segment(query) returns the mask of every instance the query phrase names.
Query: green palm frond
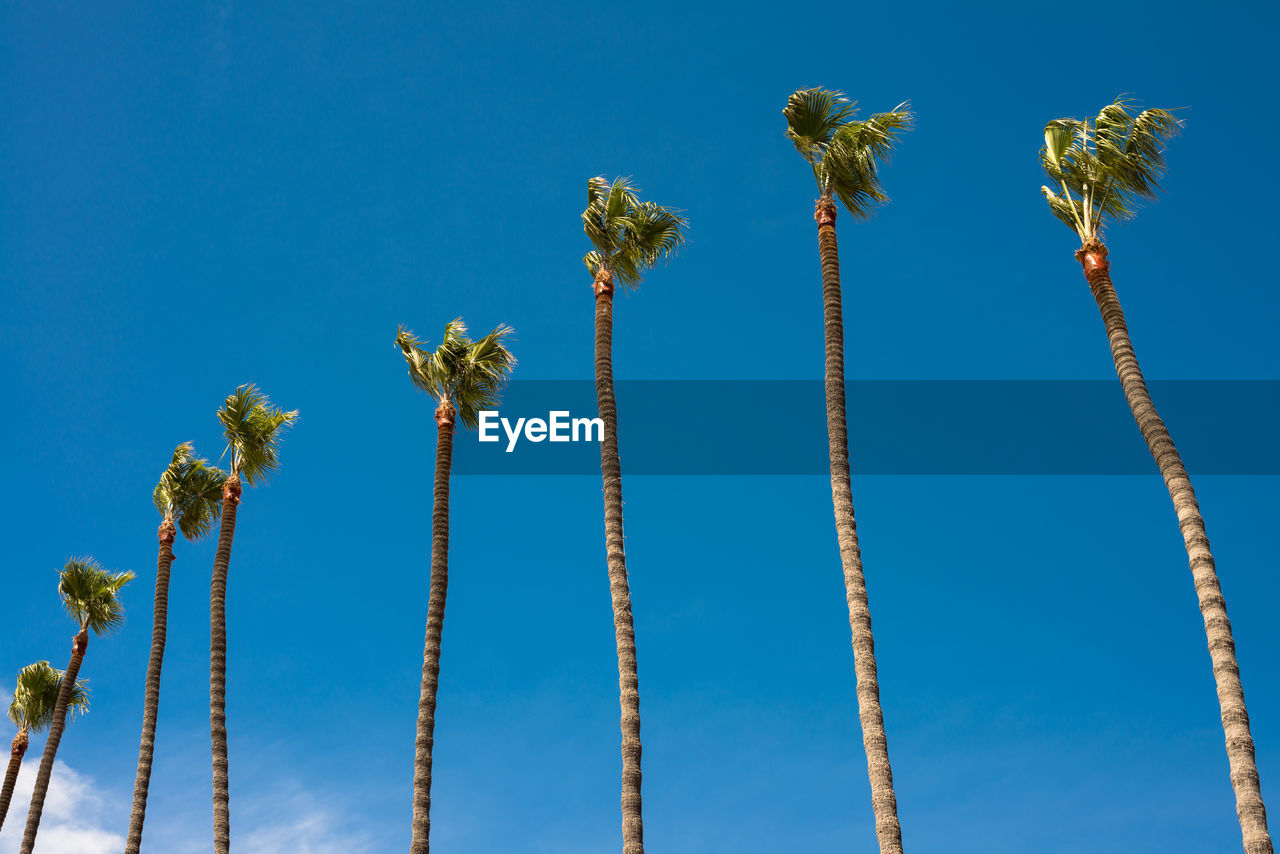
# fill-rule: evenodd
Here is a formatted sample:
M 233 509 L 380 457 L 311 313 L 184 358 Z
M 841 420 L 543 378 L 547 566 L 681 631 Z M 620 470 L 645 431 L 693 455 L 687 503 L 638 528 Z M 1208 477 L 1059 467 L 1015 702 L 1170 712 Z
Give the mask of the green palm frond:
M 190 459 L 194 450 L 191 443 L 183 443 L 175 448 L 170 463 L 161 476 L 153 492 L 153 503 L 163 517 L 170 518 L 175 514 L 178 503 L 179 484 L 184 467 Z
M 425 342 L 403 326 L 398 327 L 395 344 L 402 350 L 413 384 L 436 400 L 452 404 L 460 421 L 467 427 L 473 429 L 478 425 L 480 411 L 495 408 L 500 401 L 500 392 L 517 360 L 506 345 L 514 333 L 510 326 L 500 325 L 487 335 L 473 342 L 468 336 L 466 325 L 460 317 L 447 324 L 442 342 L 436 350 L 429 351 Z
M 1055 216 L 1068 226 L 1074 229 L 1083 228 L 1083 207 L 1079 199 L 1068 199 L 1064 196 L 1060 196 L 1047 186 L 1042 186 L 1041 191 Z
M 632 185 L 629 178 L 618 178 L 610 185 L 602 176 L 588 180 L 588 205 L 582 215 L 585 233 L 595 248 L 582 259 L 593 277 L 603 266 L 613 273 L 616 281 L 627 287 L 637 287 L 642 280 L 644 273 L 660 262 L 667 260 L 683 247 L 688 223 L 678 210 L 638 199 L 639 190 Z
M 91 557 L 69 559 L 61 572 L 58 592 L 70 616 L 83 628 L 89 628 L 99 635 L 114 631 L 124 622 L 124 611 L 118 597 L 119 590 L 135 576 L 132 572 L 111 573 L 106 570 Z
M 176 447 L 171 462 L 162 475 L 153 493 L 153 502 L 164 518 L 174 521 L 187 539 L 194 541 L 205 535 L 221 515 L 221 490 L 226 477 L 224 472 L 208 464 L 207 460 L 195 456 L 192 444 L 188 442 Z
M 229 396 L 218 413 L 230 451 L 232 472 L 239 475 L 252 487 L 262 483 L 279 467 L 279 449 L 283 431 L 297 422 L 298 411 L 285 411 L 273 406 L 268 397 L 250 383 L 239 387 Z
M 861 219 L 870 216 L 876 204 L 887 202 L 878 174 L 878 165 L 887 162 L 901 135 L 913 127 L 914 117 L 906 101 L 889 112 L 878 113 L 865 120 L 853 120 L 857 106 L 839 92 L 821 89 L 804 89 L 793 93 L 783 111 L 788 123 L 785 134 L 811 166 L 822 198 L 837 198 L 853 216 Z
M 38 732 L 45 729 L 52 723 L 56 704 L 63 685 L 63 672 L 51 666 L 48 661 L 39 661 L 25 667 L 19 672 L 13 697 L 8 710 L 8 716 L 15 725 L 30 732 Z M 76 680 L 67 709 L 68 720 L 88 711 L 90 700 L 90 693 L 85 680 Z
M 1155 199 L 1165 169 L 1164 152 L 1167 141 L 1179 131 L 1180 123 L 1170 110 L 1151 108 L 1134 115 L 1129 101 L 1121 97 L 1104 107 L 1092 122 L 1066 118 L 1052 121 L 1045 127 L 1045 142 L 1040 151 L 1041 166 L 1062 191 L 1043 192 L 1054 215 L 1077 232 L 1084 243 L 1097 237 L 1105 217 L 1121 221 L 1135 216 L 1141 201 Z
M 786 135 L 805 159 L 815 166 L 821 160 L 835 133 L 846 121 L 856 114 L 856 102 L 851 101 L 840 92 L 818 88 L 800 89 L 791 95 L 783 112 L 788 124 Z
M 178 518 L 178 528 L 188 540 L 194 541 L 204 537 L 221 518 L 223 487 L 227 477 L 226 473 L 200 460 L 188 471 L 184 480 L 184 501 L 180 506 L 180 514 Z

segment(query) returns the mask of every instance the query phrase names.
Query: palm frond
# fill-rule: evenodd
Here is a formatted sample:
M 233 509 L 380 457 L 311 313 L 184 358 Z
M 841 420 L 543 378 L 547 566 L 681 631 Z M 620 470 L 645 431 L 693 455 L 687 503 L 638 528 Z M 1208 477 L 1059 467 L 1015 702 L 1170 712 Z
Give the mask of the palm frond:
M 786 135 L 810 164 L 821 195 L 825 198 L 835 197 L 857 218 L 868 218 L 876 205 L 888 199 L 880 184 L 877 165 L 887 162 L 901 135 L 913 127 L 914 117 L 906 101 L 889 111 L 875 114 L 865 120 L 854 120 L 855 106 L 838 92 L 820 89 L 803 89 L 793 94 L 783 112 L 788 121 Z
M 273 406 L 270 400 L 252 384 L 246 384 L 237 388 L 226 400 L 223 407 L 218 413 L 231 454 L 231 470 L 242 477 L 250 486 L 255 486 L 265 481 L 279 466 L 279 447 L 283 431 L 297 422 L 298 411 L 285 411 Z
M 399 327 L 396 340 L 408 365 L 411 381 L 437 401 L 450 401 L 460 421 L 468 428 L 476 428 L 480 411 L 495 407 L 500 400 L 500 392 L 517 360 L 506 345 L 515 333 L 509 326 L 500 325 L 487 335 L 473 342 L 468 336 L 466 325 L 460 317 L 447 324 L 442 344 L 435 351 L 428 351 L 424 342 L 403 326 Z
M 1155 199 L 1165 167 L 1164 151 L 1167 141 L 1179 131 L 1180 123 L 1170 110 L 1151 108 L 1134 115 L 1129 101 L 1122 96 L 1104 107 L 1092 122 L 1066 118 L 1051 121 L 1045 128 L 1045 142 L 1040 151 L 1041 164 L 1047 175 L 1064 190 L 1060 197 L 1056 191 L 1044 193 L 1052 212 L 1086 241 L 1097 236 L 1105 216 L 1119 221 L 1135 216 L 1141 199 Z
M 25 667 L 19 672 L 13 697 L 8 710 L 8 715 L 15 725 L 30 732 L 38 732 L 45 729 L 52 723 L 57 700 L 62 688 L 64 673 L 50 665 L 48 661 L 39 661 Z M 67 710 L 69 720 L 80 714 L 87 712 L 90 704 L 90 694 L 86 680 L 77 680 L 73 687 Z
M 222 490 L 227 477 L 226 473 L 200 459 L 195 459 L 184 474 L 181 493 L 182 497 L 178 519 L 178 528 L 188 540 L 195 541 L 205 536 L 220 519 L 222 508 Z
M 122 587 L 135 577 L 133 572 L 110 573 L 91 557 L 69 559 L 61 572 L 58 591 L 65 608 L 78 625 L 92 630 L 99 635 L 114 631 L 123 623 L 125 613 L 117 595 Z
M 688 222 L 677 210 L 649 201 L 641 201 L 629 178 L 619 178 L 607 185 L 602 177 L 589 180 L 589 204 L 583 213 L 584 231 L 595 248 L 584 256 L 583 262 L 594 277 L 602 266 L 612 272 L 616 281 L 627 287 L 637 287 L 647 270 L 675 254 L 684 244 Z
M 171 461 L 162 474 L 153 492 L 153 504 L 164 518 L 172 518 L 175 513 L 178 502 L 178 491 L 183 469 L 191 458 L 194 449 L 192 444 L 188 442 L 178 445 L 174 450 Z
M 905 102 L 892 111 L 876 114 L 864 121 L 848 121 L 836 131 L 818 167 L 819 174 L 824 178 L 827 190 L 841 202 L 851 214 L 860 219 L 870 217 L 875 205 L 888 201 L 879 180 L 878 165 L 887 161 L 900 137 L 913 126 L 913 116 Z
M 598 176 L 588 179 L 588 203 L 582 214 L 584 230 L 592 244 L 599 249 L 608 249 L 608 235 L 604 222 L 604 215 L 608 193 L 609 184 L 603 176 Z
M 1059 195 L 1046 186 L 1042 186 L 1041 191 L 1052 211 L 1063 223 L 1074 230 L 1079 230 L 1083 228 L 1083 211 L 1081 202 L 1076 199 L 1069 200 L 1063 196 Z
M 399 347 L 406 362 L 411 380 L 415 386 L 439 400 L 441 386 L 433 371 L 431 355 L 426 348 L 426 342 L 420 339 L 410 330 L 401 324 L 397 330 L 395 345 Z
M 856 113 L 856 103 L 849 100 L 841 92 L 819 88 L 809 88 L 795 91 L 789 98 L 782 112 L 787 121 L 786 135 L 793 143 L 800 154 L 812 165 L 821 160 L 836 131 Z
M 221 515 L 221 489 L 226 475 L 203 459 L 195 456 L 192 444 L 188 442 L 175 447 L 171 462 L 162 474 L 153 493 L 153 502 L 164 518 L 175 522 L 186 538 L 194 541 L 204 536 Z

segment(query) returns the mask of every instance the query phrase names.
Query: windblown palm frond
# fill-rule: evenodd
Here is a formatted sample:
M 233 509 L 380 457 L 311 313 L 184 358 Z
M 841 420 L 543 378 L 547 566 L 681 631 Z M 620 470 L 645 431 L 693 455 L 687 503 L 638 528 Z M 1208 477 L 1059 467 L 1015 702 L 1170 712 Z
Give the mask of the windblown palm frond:
M 790 97 L 783 111 L 788 123 L 786 135 L 805 159 L 815 166 L 820 161 L 837 130 L 856 113 L 856 102 L 851 101 L 840 92 L 818 88 L 797 90 Z
M 273 406 L 268 397 L 250 383 L 239 387 L 228 397 L 218 415 L 223 427 L 231 458 L 231 472 L 240 475 L 251 487 L 263 482 L 279 467 L 279 446 L 283 431 L 294 424 L 299 416 L 297 411 L 284 411 Z
M 1046 174 L 1057 184 L 1057 188 L 1042 187 L 1042 192 L 1056 217 L 1077 232 L 1083 242 L 1096 239 L 1105 216 L 1120 221 L 1134 217 L 1142 199 L 1155 199 L 1165 169 L 1164 152 L 1167 141 L 1179 131 L 1180 123 L 1169 110 L 1151 108 L 1133 115 L 1130 102 L 1121 97 L 1103 108 L 1093 121 L 1066 118 L 1053 120 L 1045 127 L 1045 142 L 1040 151 L 1040 160 Z
M 58 592 L 68 613 L 83 628 L 88 628 L 100 635 L 113 631 L 123 623 L 124 611 L 118 597 L 119 590 L 135 576 L 132 572 L 110 573 L 90 557 L 69 559 L 61 572 Z
M 468 337 L 466 325 L 460 317 L 447 324 L 441 345 L 432 352 L 427 349 L 426 343 L 402 325 L 398 328 L 395 343 L 402 351 L 413 384 L 437 401 L 450 403 L 465 427 L 476 428 L 480 411 L 496 407 L 500 400 L 500 392 L 517 360 L 505 344 L 515 334 L 509 326 L 500 325 L 483 338 L 473 341 Z
M 25 667 L 19 672 L 13 697 L 8 710 L 8 716 L 18 728 L 31 732 L 38 732 L 45 729 L 53 722 L 55 706 L 63 683 L 63 672 L 51 666 L 48 661 L 39 661 Z M 76 680 L 68 706 L 68 718 L 89 711 L 90 693 L 85 680 Z
M 153 502 L 164 518 L 174 522 L 187 539 L 194 541 L 205 535 L 221 515 L 221 490 L 226 477 L 224 472 L 208 464 L 207 460 L 195 456 L 192 444 L 188 442 L 176 447 L 170 464 L 163 473 L 153 493 Z
M 644 273 L 660 262 L 671 258 L 684 244 L 687 221 L 677 210 L 647 201 L 640 201 L 637 188 L 631 186 L 629 178 L 617 178 L 611 185 L 602 176 L 588 180 L 588 205 L 582 215 L 584 231 L 595 248 L 584 256 L 584 263 L 593 276 L 603 267 L 613 273 L 616 280 L 626 287 L 634 288 L 642 281 Z
M 791 95 L 783 112 L 788 124 L 785 134 L 810 165 L 823 198 L 837 198 L 851 214 L 860 219 L 869 217 L 876 204 L 888 201 L 878 177 L 878 164 L 887 162 L 901 134 L 911 129 L 914 119 L 906 101 L 890 112 L 874 114 L 868 120 L 853 120 L 857 105 L 836 91 L 821 89 L 801 89 Z

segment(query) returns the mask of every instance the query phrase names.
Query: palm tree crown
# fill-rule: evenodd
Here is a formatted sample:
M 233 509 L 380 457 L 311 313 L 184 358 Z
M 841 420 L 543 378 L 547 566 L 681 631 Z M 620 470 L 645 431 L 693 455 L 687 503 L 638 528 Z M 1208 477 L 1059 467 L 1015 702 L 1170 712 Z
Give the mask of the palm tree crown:
M 585 232 L 595 248 L 584 256 L 584 262 L 593 276 L 598 276 L 603 269 L 611 274 L 626 287 L 633 288 L 638 286 L 645 272 L 661 261 L 669 259 L 684 244 L 687 220 L 676 211 L 653 202 L 638 200 L 638 188 L 631 185 L 629 178 L 617 178 L 611 185 L 603 176 L 588 179 L 588 204 L 582 215 Z
M 1180 123 L 1168 110 L 1152 108 L 1134 114 L 1130 102 L 1118 97 L 1091 121 L 1063 118 L 1052 121 L 1045 127 L 1045 143 L 1040 152 L 1041 163 L 1046 173 L 1062 190 L 1061 196 L 1048 186 L 1042 186 L 1042 193 L 1055 216 L 1078 234 L 1084 244 L 1097 240 L 1104 214 L 1121 221 L 1135 217 L 1140 200 L 1155 198 L 1165 166 L 1163 154 L 1166 141 L 1178 132 Z
M 514 332 L 509 326 L 500 325 L 483 338 L 473 341 L 467 336 L 467 327 L 460 317 L 446 324 L 442 342 L 436 350 L 428 352 L 423 341 L 402 325 L 398 329 L 395 342 L 402 352 L 413 384 L 428 394 L 445 408 L 452 407 L 467 428 L 476 428 L 480 411 L 495 407 L 500 399 L 500 391 L 517 360 L 505 344 Z
M 857 106 L 840 92 L 818 88 L 801 89 L 791 95 L 783 112 L 788 124 L 786 134 L 811 167 L 823 199 L 838 198 L 851 214 L 858 218 L 869 218 L 875 204 L 887 201 L 877 174 L 878 163 L 886 162 L 900 134 L 911 128 L 914 118 L 905 101 L 889 112 L 875 114 L 865 120 L 854 120 Z
M 208 465 L 208 461 L 195 456 L 192 444 L 188 442 L 175 447 L 171 463 L 162 474 L 152 495 L 155 506 L 166 521 L 174 522 L 188 540 L 197 540 L 204 536 L 220 517 L 222 487 L 227 475 L 218 468 Z
M 118 597 L 119 590 L 135 576 L 133 572 L 111 573 L 104 569 L 91 557 L 68 559 L 60 576 L 58 592 L 67 611 L 82 629 L 89 629 L 99 636 L 116 630 L 124 621 L 124 611 Z
M 62 686 L 63 672 L 53 667 L 46 661 L 39 661 L 25 667 L 19 672 L 15 691 L 8 710 L 8 716 L 21 731 L 37 732 L 49 727 L 54 718 L 54 709 Z M 68 713 L 71 717 L 88 711 L 90 700 L 87 685 L 84 680 L 77 680 L 68 703 Z
M 252 487 L 265 481 L 279 466 L 279 443 L 283 430 L 295 423 L 298 417 L 297 410 L 287 412 L 273 406 L 268 397 L 251 384 L 239 386 L 228 398 L 218 413 L 228 445 L 231 473 L 242 478 Z

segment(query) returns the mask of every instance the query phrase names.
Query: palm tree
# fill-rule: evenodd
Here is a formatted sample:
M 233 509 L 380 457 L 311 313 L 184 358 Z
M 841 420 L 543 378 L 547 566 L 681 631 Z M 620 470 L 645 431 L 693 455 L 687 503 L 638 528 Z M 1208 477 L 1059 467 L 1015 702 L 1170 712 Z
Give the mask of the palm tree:
M 434 485 L 430 587 L 416 730 L 411 843 L 410 854 L 425 854 L 429 851 L 430 799 L 435 713 L 448 578 L 449 484 L 455 420 L 460 420 L 465 427 L 475 429 L 480 411 L 497 406 L 500 391 L 517 360 L 505 345 L 513 330 L 502 324 L 480 340 L 470 340 L 461 317 L 447 324 L 441 345 L 432 353 L 410 330 L 399 326 L 395 342 L 402 352 L 412 383 L 436 400 L 437 448 Z
M 56 754 L 66 724 L 69 709 L 73 708 L 82 685 L 77 679 L 88 644 L 90 631 L 99 636 L 113 631 L 124 623 L 124 611 L 118 597 L 120 589 L 135 576 L 132 572 L 111 573 L 105 570 L 91 557 L 69 559 L 61 572 L 58 591 L 66 609 L 80 629 L 74 637 L 70 662 L 62 677 L 58 695 L 49 724 L 49 731 L 34 787 L 20 852 L 24 854 L 32 854 Z
M 9 807 L 19 771 L 28 745 L 29 734 L 48 728 L 52 722 L 64 674 L 49 665 L 48 661 L 40 661 L 27 666 L 19 672 L 13 697 L 7 715 L 19 729 L 11 744 L 11 754 L 0 796 L 0 827 L 2 827 Z M 89 692 L 84 680 L 76 681 L 68 702 L 68 721 L 74 718 L 76 714 L 86 712 L 89 705 Z
M 175 534 L 179 529 L 188 540 L 195 541 L 204 536 L 221 514 L 221 494 L 226 475 L 194 455 L 193 445 L 184 442 L 175 449 L 170 464 L 163 473 L 153 493 L 153 502 L 163 518 L 158 531 L 159 547 L 154 605 L 153 634 L 145 688 L 144 715 L 129 830 L 126 845 L 126 854 L 137 854 L 140 849 L 154 749 L 162 665 L 166 638 L 168 592 Z
M 211 581 L 210 712 L 213 775 L 214 847 L 216 854 L 226 854 L 230 850 L 229 771 L 225 709 L 227 644 L 225 610 L 229 565 L 243 481 L 254 487 L 265 482 L 279 466 L 278 451 L 283 431 L 296 422 L 299 413 L 273 407 L 269 399 L 251 383 L 239 387 L 227 397 L 217 416 L 223 426 L 230 460 L 230 470 L 222 485 L 222 516 Z
M 901 854 L 902 841 L 880 698 L 869 605 L 853 509 L 846 422 L 842 306 L 835 222 L 837 198 L 855 219 L 869 218 L 876 204 L 887 201 L 877 173 L 879 163 L 886 161 L 901 133 L 910 128 L 913 118 L 905 102 L 890 112 L 875 114 L 865 121 L 854 120 L 855 104 L 838 92 L 815 88 L 793 92 L 783 112 L 788 124 L 786 134 L 811 167 L 820 194 L 816 207 L 824 305 L 825 383 L 831 483 L 836 530 L 844 576 L 855 663 L 856 688 L 878 840 L 882 854 Z
M 610 183 L 600 176 L 588 180 L 588 205 L 582 215 L 584 229 L 594 248 L 583 259 L 593 278 L 595 298 L 595 366 L 598 409 L 604 425 L 601 454 L 604 501 L 606 559 L 612 602 L 619 673 L 621 720 L 623 854 L 643 854 L 641 746 L 637 659 L 628 576 L 625 564 L 620 460 L 617 433 L 618 422 L 612 370 L 613 295 L 616 282 L 630 289 L 639 286 L 645 272 L 672 255 L 683 245 L 687 221 L 676 211 L 638 198 L 638 190 L 624 177 Z
M 1189 477 L 1171 438 L 1149 395 L 1111 278 L 1108 252 L 1099 235 L 1105 218 L 1121 220 L 1133 218 L 1142 199 L 1154 199 L 1164 170 L 1164 144 L 1179 130 L 1179 122 L 1170 111 L 1159 109 L 1134 110 L 1129 102 L 1119 98 L 1091 120 L 1058 119 L 1047 124 L 1040 162 L 1057 188 L 1041 187 L 1052 212 L 1078 235 L 1082 247 L 1075 253 L 1100 311 L 1118 376 L 1133 416 L 1157 464 L 1174 505 L 1191 570 L 1211 656 L 1243 844 L 1246 854 L 1272 854 L 1272 848 L 1232 633 L 1203 520 Z

